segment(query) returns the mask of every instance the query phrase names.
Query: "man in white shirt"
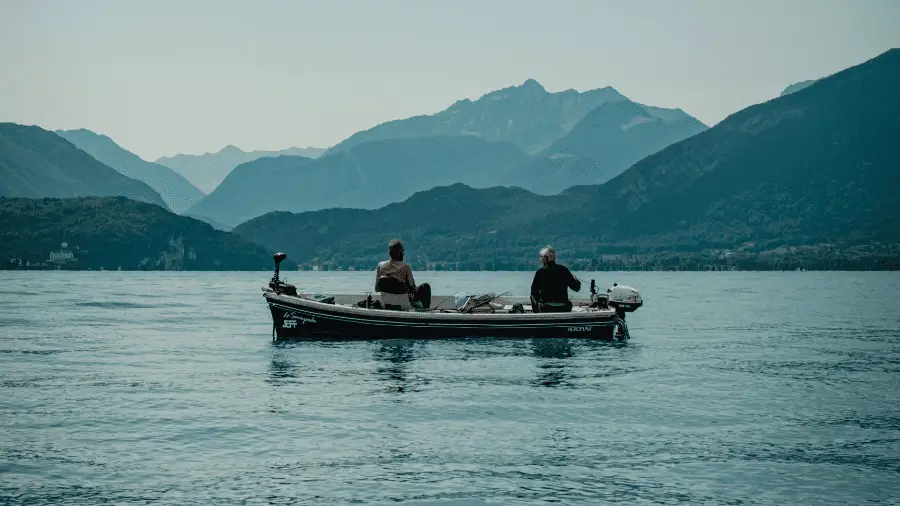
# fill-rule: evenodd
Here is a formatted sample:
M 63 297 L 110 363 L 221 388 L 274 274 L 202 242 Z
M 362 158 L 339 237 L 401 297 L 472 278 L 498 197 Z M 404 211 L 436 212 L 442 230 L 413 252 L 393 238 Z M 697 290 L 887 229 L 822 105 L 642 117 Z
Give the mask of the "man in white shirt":
M 407 305 L 401 302 L 407 302 L 412 306 L 423 308 L 428 308 L 430 304 L 431 294 L 430 286 L 427 282 L 417 287 L 410 266 L 404 262 L 404 248 L 401 240 L 395 239 L 389 242 L 389 253 L 390 259 L 380 262 L 376 269 L 376 281 L 375 290 L 382 293 L 382 299 L 391 300 L 386 304 L 399 305 L 405 309 Z M 407 295 L 408 301 L 399 300 L 395 297 L 385 297 L 386 294 L 391 295 Z M 392 304 L 392 302 L 400 302 L 400 304 Z

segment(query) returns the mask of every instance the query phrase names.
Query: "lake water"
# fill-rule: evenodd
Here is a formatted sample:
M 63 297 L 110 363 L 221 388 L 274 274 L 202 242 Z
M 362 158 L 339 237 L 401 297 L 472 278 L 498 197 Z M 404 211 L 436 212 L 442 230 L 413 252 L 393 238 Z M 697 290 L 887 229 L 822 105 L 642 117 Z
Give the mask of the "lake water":
M 633 340 L 625 344 L 556 340 L 381 341 L 338 344 L 271 342 L 271 320 L 260 291 L 271 273 L 0 272 L 0 502 L 7 504 L 115 504 L 155 502 L 177 504 L 530 504 L 551 501 L 567 504 L 622 502 L 645 504 L 896 504 L 900 493 L 900 273 L 583 273 L 604 288 L 616 281 L 640 288 L 646 305 L 628 318 Z M 442 273 L 417 273 L 439 294 L 464 290 L 528 292 L 530 273 Z M 288 273 L 288 280 L 309 291 L 362 292 L 373 285 L 373 273 Z

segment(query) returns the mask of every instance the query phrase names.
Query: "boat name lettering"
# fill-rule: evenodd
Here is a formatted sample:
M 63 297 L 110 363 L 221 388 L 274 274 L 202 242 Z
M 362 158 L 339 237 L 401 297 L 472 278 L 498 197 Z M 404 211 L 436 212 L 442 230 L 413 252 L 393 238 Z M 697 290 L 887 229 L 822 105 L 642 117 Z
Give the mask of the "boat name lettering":
M 306 317 L 300 316 L 295 313 L 286 313 L 283 322 L 283 328 L 296 328 L 298 323 L 305 324 L 309 323 L 313 324 L 317 323 L 315 317 Z
M 569 326 L 568 329 L 569 332 L 587 332 L 591 331 L 592 327 L 590 326 Z
M 291 311 L 286 311 L 283 316 L 283 319 L 287 320 L 288 319 L 298 320 L 304 323 L 316 323 L 315 317 L 305 317 L 295 312 Z

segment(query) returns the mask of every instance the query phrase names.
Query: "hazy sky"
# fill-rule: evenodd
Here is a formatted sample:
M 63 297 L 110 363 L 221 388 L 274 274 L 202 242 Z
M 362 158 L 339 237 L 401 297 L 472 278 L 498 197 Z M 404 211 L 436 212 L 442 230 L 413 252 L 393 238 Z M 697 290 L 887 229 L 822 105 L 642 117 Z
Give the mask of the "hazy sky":
M 792 82 L 820 77 L 867 60 L 900 43 L 900 0 L 796 1 L 740 0 L 496 1 L 487 0 L 403 1 L 177 1 L 143 0 L 74 1 L 0 0 L 0 120 L 39 125 L 48 129 L 88 128 L 105 134 L 146 159 L 177 153 L 203 153 L 232 143 L 243 149 L 279 149 L 292 145 L 329 147 L 356 131 L 388 120 L 439 111 L 461 98 L 472 98 L 534 77 L 550 91 L 612 86 L 634 100 L 657 106 L 680 107 L 710 125 L 743 107 L 770 99 Z

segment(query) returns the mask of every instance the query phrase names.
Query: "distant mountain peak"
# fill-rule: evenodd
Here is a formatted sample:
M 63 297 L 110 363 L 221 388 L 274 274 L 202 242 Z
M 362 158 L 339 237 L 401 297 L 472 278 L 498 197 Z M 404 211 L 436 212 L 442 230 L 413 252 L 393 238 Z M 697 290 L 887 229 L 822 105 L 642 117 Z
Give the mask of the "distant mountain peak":
M 479 97 L 475 103 L 482 103 L 505 99 L 518 99 L 524 96 L 542 96 L 553 95 L 556 93 L 549 93 L 539 82 L 531 78 L 527 78 L 521 85 L 515 86 L 515 85 L 502 88 L 498 90 L 491 91 Z
M 302 156 L 313 158 L 317 157 L 324 153 L 324 149 L 310 147 L 304 148 L 292 147 L 277 151 L 255 151 L 246 152 L 234 145 L 230 144 L 214 153 L 208 152 L 200 155 L 182 154 L 160 158 L 155 162 L 171 168 L 185 177 L 203 191 L 212 192 L 234 168 L 241 164 L 256 160 L 262 157 L 276 157 L 281 155 Z
M 892 48 L 865 62 L 864 64 L 882 64 L 889 65 L 899 63 L 894 60 L 900 60 L 900 48 Z M 806 80 L 795 83 L 788 86 L 780 93 L 779 97 L 783 97 L 803 90 L 818 82 L 823 81 L 834 75 L 813 79 Z
M 607 128 L 626 129 L 637 124 L 649 121 L 653 121 L 662 122 L 663 120 L 655 117 L 643 106 L 629 100 L 613 101 L 604 103 L 589 113 L 582 121 L 584 126 L 590 126 L 592 130 L 600 131 Z
M 473 102 L 471 99 L 467 98 L 459 100 L 458 100 L 447 110 L 453 110 L 451 109 L 457 108 L 464 107 L 472 104 Z
M 461 182 L 480 187 L 496 186 L 505 172 L 527 161 L 527 156 L 511 143 L 487 142 L 474 136 L 438 136 L 375 140 L 354 146 L 349 150 L 315 160 L 294 156 L 265 157 L 237 166 L 216 189 L 189 211 L 192 215 L 205 217 L 230 226 L 275 210 L 296 212 L 338 207 L 372 209 L 408 198 L 413 193 L 433 187 Z M 273 194 L 270 189 L 274 180 L 280 190 Z
M 558 193 L 572 186 L 601 183 L 617 175 L 639 160 L 673 144 L 705 130 L 706 126 L 687 115 L 683 117 L 671 110 L 666 110 L 664 115 L 653 114 L 647 107 L 629 100 L 615 100 L 602 103 L 577 123 L 567 135 L 544 150 L 538 158 L 518 168 L 508 176 L 507 182 L 539 194 L 549 194 Z
M 218 153 L 244 153 L 244 151 L 232 144 L 228 144 L 219 151 Z
M 546 92 L 546 89 L 537 81 L 535 79 L 529 78 L 518 88 L 525 90 L 530 90 L 537 91 Z
M 816 82 L 818 80 L 807 80 L 792 84 L 788 86 L 781 92 L 780 96 L 785 96 L 802 90 L 808 87 Z
M 118 146 L 110 137 L 104 134 L 96 132 L 86 128 L 77 128 L 79 129 L 63 130 L 56 130 L 55 133 L 64 137 L 67 135 L 70 135 L 82 137 L 92 137 L 102 139 L 106 141 L 112 142 Z
M 573 89 L 549 93 L 536 79 L 527 78 L 524 82 L 485 93 L 475 100 L 467 99 L 459 100 L 440 112 L 389 121 L 356 133 L 329 149 L 327 153 L 336 153 L 368 141 L 435 136 L 474 136 L 489 142 L 510 142 L 529 154 L 536 154 L 563 137 L 586 115 L 605 102 L 631 101 L 611 86 L 579 92 Z M 683 111 L 646 106 L 646 112 L 667 122 L 690 120 L 697 121 Z

